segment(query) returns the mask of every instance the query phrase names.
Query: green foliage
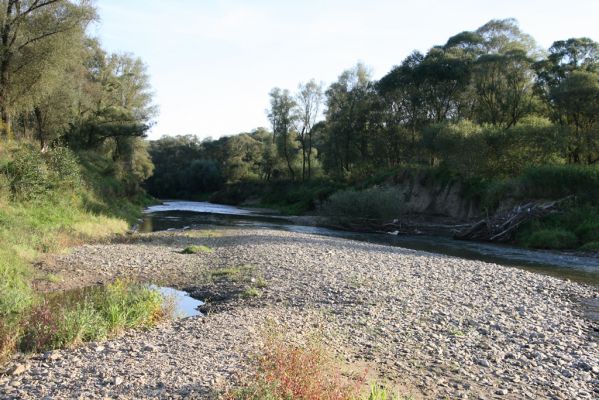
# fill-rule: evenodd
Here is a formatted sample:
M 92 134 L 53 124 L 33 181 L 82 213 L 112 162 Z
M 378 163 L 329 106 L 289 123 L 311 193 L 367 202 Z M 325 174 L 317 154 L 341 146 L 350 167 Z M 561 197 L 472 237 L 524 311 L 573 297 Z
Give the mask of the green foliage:
M 30 200 L 38 198 L 45 194 L 47 186 L 49 185 L 49 172 L 46 164 L 40 152 L 28 146 L 25 146 L 18 150 L 13 159 L 8 165 L 4 173 L 9 177 L 10 181 L 11 192 L 14 198 L 25 200 Z
M 76 191 L 82 186 L 81 169 L 79 162 L 75 154 L 69 149 L 65 147 L 56 147 L 49 150 L 46 156 L 46 164 L 50 173 L 49 180 L 52 186 L 51 190 L 56 190 L 56 189 Z
M 582 203 L 589 202 L 594 204 L 599 196 L 599 167 L 593 166 L 564 165 L 560 166 L 547 165 L 527 169 L 519 180 L 519 188 L 522 197 L 557 199 L 571 195 L 575 195 Z
M 550 215 L 541 220 L 537 220 L 530 223 L 519 230 L 517 237 L 518 243 L 531 247 L 540 248 L 573 249 L 595 242 L 599 241 L 599 208 L 595 205 L 585 205 L 578 202 L 571 202 L 561 213 Z
M 523 239 L 523 244 L 527 247 L 542 249 L 569 249 L 576 248 L 578 243 L 577 237 L 574 233 L 567 230 L 554 228 L 555 229 L 543 229 L 532 232 L 529 236 Z
M 328 200 L 323 207 L 322 212 L 326 215 L 338 218 L 355 218 L 378 219 L 392 219 L 397 217 L 402 213 L 403 205 L 403 197 L 399 189 L 392 187 L 374 187 L 358 191 L 351 189 L 337 192 L 330 196 Z
M 52 301 L 42 301 L 39 294 L 31 288 L 30 281 L 35 274 L 29 266 L 40 254 L 59 251 L 83 240 L 95 240 L 126 231 L 128 224 L 122 219 L 135 220 L 140 214 L 140 203 L 134 204 L 135 199 L 128 199 L 122 182 L 115 177 L 114 162 L 100 154 L 85 152 L 78 157 L 68 150 L 61 148 L 51 148 L 44 154 L 26 144 L 0 145 L 0 174 L 2 186 L 0 200 L 0 361 L 14 350 L 26 331 L 32 347 L 38 346 L 37 341 L 48 343 L 53 347 L 89 339 L 91 329 L 100 329 L 88 303 L 71 301 L 68 308 L 55 309 Z M 143 317 L 142 310 L 130 311 L 129 322 Z M 123 307 L 135 309 L 135 303 L 123 303 Z M 142 301 L 145 296 L 139 295 L 129 297 Z M 46 320 L 52 325 L 45 325 L 41 322 Z
M 250 298 L 259 297 L 262 295 L 262 292 L 258 289 L 254 287 L 248 287 L 243 291 L 242 296 L 246 298 Z
M 63 190 L 75 192 L 82 187 L 80 168 L 77 158 L 71 150 L 61 147 L 53 148 L 44 154 L 31 146 L 26 145 L 20 147 L 12 157 L 12 161 L 7 164 L 5 168 L 0 169 L 0 174 L 4 175 L 9 182 L 11 194 L 14 199 L 26 201 L 40 199 L 52 192 Z
M 599 250 L 599 241 L 594 241 L 592 242 L 586 243 L 582 246 L 578 250 L 585 251 L 598 252 Z

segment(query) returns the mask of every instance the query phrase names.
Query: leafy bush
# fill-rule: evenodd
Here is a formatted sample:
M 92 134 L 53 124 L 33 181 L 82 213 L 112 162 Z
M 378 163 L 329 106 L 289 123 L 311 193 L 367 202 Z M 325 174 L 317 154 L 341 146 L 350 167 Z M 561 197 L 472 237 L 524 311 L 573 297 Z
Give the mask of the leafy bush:
M 340 218 L 350 218 L 383 219 L 394 218 L 400 215 L 403 209 L 403 200 L 402 193 L 399 189 L 392 187 L 375 187 L 359 191 L 352 189 L 337 192 L 331 195 L 321 210 L 324 215 Z
M 39 151 L 28 146 L 24 146 L 15 153 L 12 161 L 8 164 L 6 172 L 11 182 L 11 192 L 15 198 L 25 200 L 30 200 L 41 197 L 46 191 L 48 184 L 49 176 L 49 172 L 41 153 Z
M 13 156 L 12 160 L 6 167 L 4 173 L 9 181 L 12 194 L 15 199 L 27 201 L 40 198 L 56 191 L 68 189 L 74 191 L 81 187 L 81 173 L 77 158 L 72 151 L 61 147 L 50 149 L 47 154 L 42 154 L 39 150 L 29 146 L 22 146 Z
M 56 147 L 47 152 L 46 162 L 50 175 L 50 184 L 56 188 L 71 189 L 79 189 L 82 183 L 81 176 L 81 167 L 75 154 L 70 150 L 64 147 Z

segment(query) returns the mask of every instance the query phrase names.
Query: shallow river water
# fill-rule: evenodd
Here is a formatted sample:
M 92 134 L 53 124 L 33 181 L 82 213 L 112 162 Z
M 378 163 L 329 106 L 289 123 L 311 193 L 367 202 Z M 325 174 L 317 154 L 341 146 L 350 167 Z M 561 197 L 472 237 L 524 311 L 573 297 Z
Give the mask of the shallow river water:
M 139 228 L 140 232 L 152 232 L 173 229 L 206 228 L 212 226 L 229 226 L 274 229 L 344 238 L 426 251 L 469 259 L 486 261 L 520 268 L 539 273 L 546 274 L 583 283 L 599 286 L 599 258 L 587 257 L 560 252 L 529 250 L 508 246 L 455 240 L 447 237 L 419 235 L 394 235 L 382 233 L 357 233 L 312 226 L 299 225 L 282 216 L 267 210 L 251 209 L 202 202 L 182 201 L 166 201 L 162 204 L 148 207 Z

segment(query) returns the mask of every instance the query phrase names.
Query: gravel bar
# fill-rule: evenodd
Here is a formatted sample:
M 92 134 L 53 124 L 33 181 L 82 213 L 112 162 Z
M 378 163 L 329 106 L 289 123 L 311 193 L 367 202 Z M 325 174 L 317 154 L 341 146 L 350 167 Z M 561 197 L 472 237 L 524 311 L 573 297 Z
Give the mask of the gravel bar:
M 39 355 L 17 355 L 0 377 L 0 399 L 142 398 L 215 398 L 222 389 L 233 385 L 248 372 L 265 326 L 273 321 L 291 335 L 302 336 L 308 330 L 318 330 L 329 347 L 349 362 L 369 366 L 381 377 L 393 382 L 416 398 L 511 399 L 599 399 L 599 351 L 596 322 L 586 317 L 580 302 L 599 297 L 596 288 L 514 268 L 417 251 L 343 239 L 263 229 L 220 228 L 208 231 L 198 230 L 136 234 L 114 243 L 81 246 L 64 255 L 50 257 L 36 266 L 43 272 L 62 276 L 63 283 L 37 282 L 41 290 L 63 290 L 108 282 L 118 277 L 127 277 L 188 290 L 207 302 L 208 316 L 174 320 L 149 331 L 135 331 L 107 341 Z M 247 269 L 251 277 L 229 281 L 215 278 L 214 270 L 240 267 Z M 215 251 L 186 255 L 180 251 L 190 244 L 208 245 Z M 258 279 L 263 286 L 255 298 L 242 295 Z

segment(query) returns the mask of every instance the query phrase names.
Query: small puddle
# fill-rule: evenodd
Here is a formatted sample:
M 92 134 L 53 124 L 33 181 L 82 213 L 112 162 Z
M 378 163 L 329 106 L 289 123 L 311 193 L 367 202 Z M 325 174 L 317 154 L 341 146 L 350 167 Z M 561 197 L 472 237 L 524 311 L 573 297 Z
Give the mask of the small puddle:
M 175 318 L 185 318 L 203 315 L 198 308 L 205 303 L 192 297 L 187 292 L 168 287 L 150 286 L 154 289 L 158 290 L 164 297 L 173 301 L 175 308 Z

